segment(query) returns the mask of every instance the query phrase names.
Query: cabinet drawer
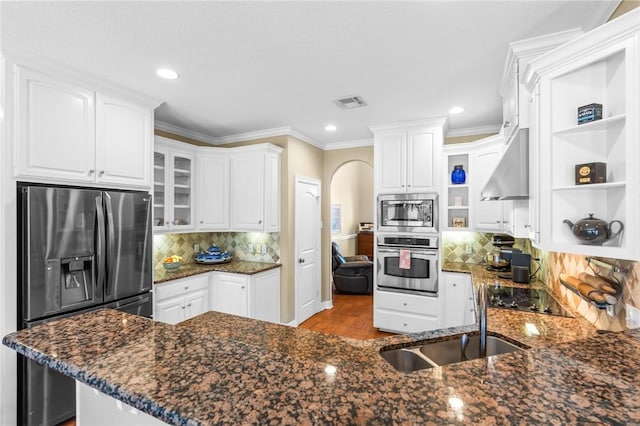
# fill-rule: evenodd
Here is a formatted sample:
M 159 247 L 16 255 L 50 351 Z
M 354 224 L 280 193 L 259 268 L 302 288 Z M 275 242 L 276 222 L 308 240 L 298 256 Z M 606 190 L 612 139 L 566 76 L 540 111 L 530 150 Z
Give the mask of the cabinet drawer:
M 375 317 L 374 326 L 382 329 L 406 333 L 410 333 L 434 330 L 442 328 L 439 316 L 431 316 L 417 315 L 409 313 L 403 313 L 395 311 L 391 311 L 384 309 L 375 309 Z
M 376 308 L 379 308 L 403 312 L 407 312 L 425 315 L 432 315 L 439 316 L 440 310 L 440 299 L 437 297 L 421 296 L 406 294 L 377 291 L 375 297 L 375 304 Z
M 197 290 L 208 289 L 209 283 L 209 274 L 203 274 L 192 277 L 185 278 L 155 285 L 154 291 L 156 300 L 160 300 L 185 294 L 186 293 Z

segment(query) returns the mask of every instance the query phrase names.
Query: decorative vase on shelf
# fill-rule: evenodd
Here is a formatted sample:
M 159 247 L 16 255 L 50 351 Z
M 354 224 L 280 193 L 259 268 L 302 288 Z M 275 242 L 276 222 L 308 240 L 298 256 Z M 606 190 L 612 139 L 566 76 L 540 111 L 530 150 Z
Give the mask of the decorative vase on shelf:
M 464 184 L 466 180 L 466 174 L 463 168 L 463 165 L 454 165 L 454 169 L 451 173 L 451 180 L 452 184 Z

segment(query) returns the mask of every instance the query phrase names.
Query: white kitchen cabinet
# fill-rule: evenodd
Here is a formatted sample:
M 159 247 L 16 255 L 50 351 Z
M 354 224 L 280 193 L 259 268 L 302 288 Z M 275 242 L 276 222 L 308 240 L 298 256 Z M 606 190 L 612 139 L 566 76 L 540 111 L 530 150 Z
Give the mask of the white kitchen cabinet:
M 215 273 L 213 277 L 211 299 L 211 309 L 216 311 L 239 316 L 247 317 L 249 305 L 248 303 L 249 297 L 249 275 L 225 273 Z
M 384 330 L 402 333 L 410 333 L 440 329 L 443 325 L 442 314 L 441 298 L 426 296 L 375 290 L 374 295 L 374 327 Z
M 427 122 L 413 123 L 408 123 L 404 125 L 376 126 L 370 127 L 374 134 L 376 193 L 385 193 L 426 192 L 437 191 L 439 187 L 440 169 L 440 162 L 443 139 L 444 120 L 432 120 Z
M 26 67 L 16 65 L 17 103 L 17 128 L 15 140 L 16 163 L 15 174 L 17 178 L 49 182 L 98 184 L 149 189 L 153 115 L 152 108 L 102 93 Z
M 207 231 L 228 230 L 230 227 L 230 156 L 222 152 L 207 152 L 211 149 L 207 148 L 197 153 L 197 208 L 196 223 L 198 231 Z
M 195 155 L 192 147 L 157 135 L 155 139 L 154 157 L 154 232 L 182 232 L 194 230 L 194 202 L 193 198 L 195 175 Z
M 454 327 L 472 324 L 476 323 L 476 313 L 474 293 L 471 274 L 461 273 L 443 272 L 442 275 L 444 285 L 442 289 L 444 301 L 443 327 Z
M 211 309 L 217 311 L 276 323 L 280 323 L 280 268 L 276 268 L 252 275 L 216 272 L 213 275 L 211 294 Z
M 506 232 L 508 227 L 508 215 L 505 214 L 509 209 L 502 200 L 489 200 L 483 201 L 481 193 L 499 161 L 503 153 L 504 147 L 501 136 L 497 135 L 485 139 L 480 142 L 473 148 L 472 153 L 471 168 L 474 173 L 472 196 L 472 200 L 471 205 L 473 209 L 473 229 L 477 231 L 500 232 Z
M 154 287 L 154 319 L 158 321 L 175 324 L 203 313 L 209 310 L 209 274 L 201 274 L 190 277 L 178 279 L 163 283 L 156 284 Z
M 231 230 L 237 231 L 280 232 L 280 156 L 281 148 L 270 144 L 261 145 L 236 148 L 231 153 L 230 172 Z
M 540 226 L 539 247 L 547 251 L 564 252 L 593 256 L 635 260 L 640 259 L 640 247 L 637 243 L 640 233 L 640 223 L 637 219 L 640 206 L 640 182 L 637 171 L 640 167 L 640 150 L 637 142 L 640 138 L 640 106 L 638 101 L 640 90 L 638 40 L 640 36 L 640 10 L 634 10 L 532 61 L 526 82 L 529 90 L 539 89 L 539 113 L 537 126 L 539 145 L 539 164 L 547 169 L 538 176 L 540 213 L 538 218 Z M 621 236 L 606 241 L 603 245 L 585 245 L 576 240 L 565 220 L 575 222 L 590 215 L 606 221 L 619 220 L 625 225 Z M 607 163 L 606 183 L 575 185 L 575 165 L 593 162 Z M 577 125 L 577 108 L 597 102 L 603 106 L 602 119 Z
M 98 93 L 96 99 L 96 182 L 133 186 L 148 187 L 150 180 L 151 146 L 153 127 L 152 111 L 139 105 L 116 98 Z

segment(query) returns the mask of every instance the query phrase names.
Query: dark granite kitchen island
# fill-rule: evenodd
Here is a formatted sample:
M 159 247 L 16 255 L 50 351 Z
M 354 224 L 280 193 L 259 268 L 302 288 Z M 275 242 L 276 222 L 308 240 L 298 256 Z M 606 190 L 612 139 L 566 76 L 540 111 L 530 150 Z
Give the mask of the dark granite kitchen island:
M 359 341 L 213 312 L 209 312 L 174 326 L 110 310 L 97 311 L 9 334 L 3 340 L 4 344 L 114 398 L 166 422 L 174 424 L 365 424 L 427 424 L 432 423 L 515 424 L 635 423 L 640 422 L 640 387 L 637 383 L 640 367 L 634 358 L 640 351 L 640 331 L 599 335 L 576 320 L 489 309 L 489 330 L 496 332 L 508 331 L 507 337 L 524 342 L 533 349 L 404 374 L 396 371 L 379 356 L 380 349 L 470 331 L 476 327 L 466 327 L 366 341 Z M 517 325 L 529 321 L 536 323 L 542 336 L 529 336 Z

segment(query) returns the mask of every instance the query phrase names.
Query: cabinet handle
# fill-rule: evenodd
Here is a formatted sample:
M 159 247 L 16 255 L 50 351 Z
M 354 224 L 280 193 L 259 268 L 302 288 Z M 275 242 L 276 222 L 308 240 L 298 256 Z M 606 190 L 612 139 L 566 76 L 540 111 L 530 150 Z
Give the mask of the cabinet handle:
M 505 128 L 509 127 L 510 123 L 509 121 L 505 121 L 504 126 L 503 124 L 503 128 Z
M 187 286 L 185 286 L 184 289 L 187 290 L 190 288 Z
M 531 228 L 531 225 L 527 224 L 523 225 L 524 228 Z
M 499 220 L 497 220 L 496 223 L 499 224 L 502 222 Z
M 100 170 L 99 172 L 99 176 L 103 176 L 105 174 L 105 170 Z
M 299 258 L 298 262 L 301 263 L 305 263 L 305 259 L 303 258 Z
M 187 307 L 191 307 L 191 304 L 190 304 L 188 305 L 187 306 Z
M 169 225 L 169 221 L 167 221 L 166 220 L 165 225 Z
M 89 176 L 93 174 L 95 171 L 95 169 L 89 169 L 88 174 Z
M 241 286 L 241 289 L 245 289 L 245 286 Z

